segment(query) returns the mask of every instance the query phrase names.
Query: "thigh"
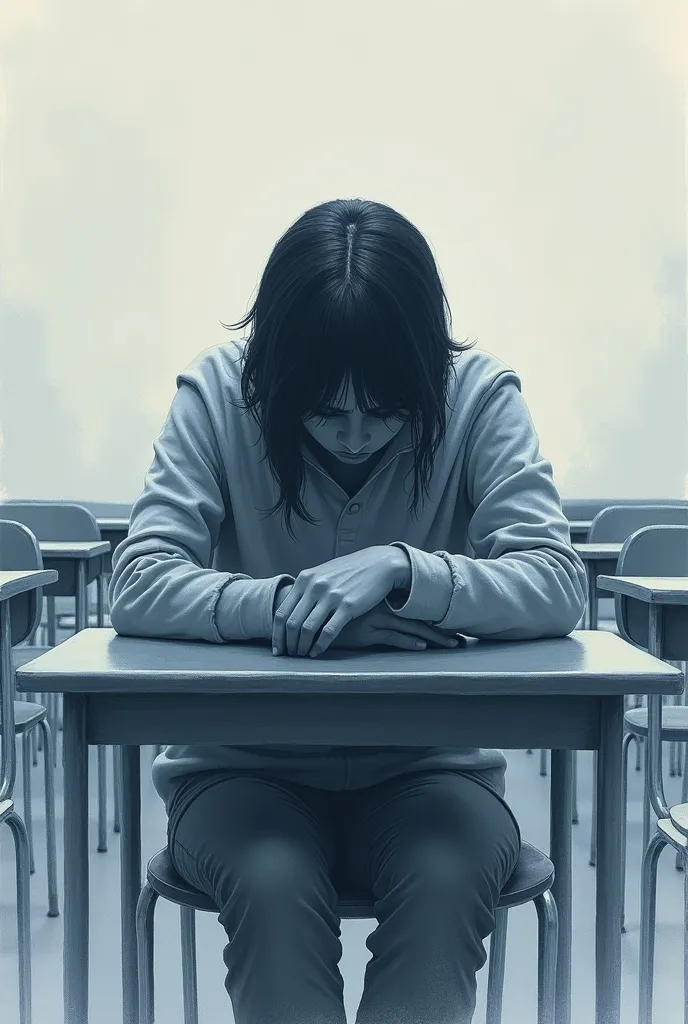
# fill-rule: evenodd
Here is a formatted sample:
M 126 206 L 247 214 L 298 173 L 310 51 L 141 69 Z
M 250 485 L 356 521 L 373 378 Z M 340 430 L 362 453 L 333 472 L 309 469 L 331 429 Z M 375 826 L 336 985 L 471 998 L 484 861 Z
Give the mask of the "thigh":
M 495 902 L 517 864 L 520 853 L 520 834 L 517 823 L 506 805 L 496 794 L 466 774 L 441 770 L 403 774 L 367 789 L 351 793 L 347 810 L 346 840 L 342 847 L 337 876 L 355 888 L 370 891 L 379 901 L 395 886 L 411 877 L 420 883 L 420 890 L 436 886 L 440 895 L 478 882 L 479 878 L 487 883 Z
M 250 886 L 253 879 L 260 890 L 296 888 L 296 881 L 331 873 L 336 845 L 331 807 L 323 792 L 270 777 L 245 774 L 231 774 L 199 793 L 182 813 L 169 839 L 170 854 L 177 872 L 192 885 L 214 898 L 220 908 L 224 905 L 237 881 Z

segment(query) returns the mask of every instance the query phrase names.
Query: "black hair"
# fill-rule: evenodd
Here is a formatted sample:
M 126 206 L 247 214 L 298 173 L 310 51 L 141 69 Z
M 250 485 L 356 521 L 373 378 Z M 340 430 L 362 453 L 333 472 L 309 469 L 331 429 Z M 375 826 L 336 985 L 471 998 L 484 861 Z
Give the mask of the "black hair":
M 300 498 L 305 474 L 301 450 L 305 429 L 302 420 L 334 402 L 350 376 L 359 409 L 403 410 L 411 428 L 415 455 L 413 509 L 417 509 L 421 489 L 427 495 L 434 455 L 445 436 L 449 375 L 456 355 L 473 347 L 475 342 L 458 344 L 451 339 L 451 312 L 432 251 L 424 236 L 409 220 L 385 204 L 357 198 L 327 201 L 304 212 L 277 241 L 262 275 L 256 301 L 244 319 L 226 329 L 252 328 L 245 345 L 241 384 L 242 400 L 261 428 L 271 469 L 280 487 L 280 498 L 267 514 L 285 506 L 287 528 L 292 538 L 291 513 L 315 525 Z

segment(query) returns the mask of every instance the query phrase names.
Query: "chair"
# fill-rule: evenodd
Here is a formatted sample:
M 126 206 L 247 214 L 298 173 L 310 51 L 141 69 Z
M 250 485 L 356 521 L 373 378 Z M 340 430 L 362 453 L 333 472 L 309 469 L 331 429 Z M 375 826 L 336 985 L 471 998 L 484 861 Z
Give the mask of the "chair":
M 635 531 L 645 526 L 662 524 L 669 525 L 688 525 L 688 501 L 677 499 L 563 499 L 562 508 L 568 519 L 592 519 L 587 539 L 588 543 L 623 542 Z M 593 756 L 593 806 L 589 863 L 593 867 L 596 862 L 596 776 L 597 752 Z M 573 751 L 573 823 L 578 824 L 577 787 L 577 752 Z M 599 619 L 598 628 L 613 632 L 617 632 L 615 619 Z M 547 750 L 540 750 L 540 776 L 547 776 Z M 636 768 L 640 769 L 638 743 L 637 747 L 638 757 Z M 637 707 L 641 701 L 636 697 Z
M 39 541 L 95 541 L 101 539 L 97 523 L 91 512 L 81 506 L 68 502 L 37 500 L 18 501 L 13 499 L 0 502 L 0 519 L 11 519 L 27 526 Z M 55 599 L 59 597 L 72 597 L 76 589 L 75 574 L 66 563 L 64 570 L 60 570 L 60 580 L 44 589 L 48 607 L 48 646 L 55 646 Z M 97 750 L 98 766 L 99 852 L 107 852 L 107 790 L 106 747 L 99 744 Z M 88 564 L 85 583 L 87 588 L 97 580 L 98 596 L 98 620 L 101 626 L 104 622 L 105 598 L 101 559 L 91 559 Z M 57 702 L 52 700 L 50 718 L 54 735 L 57 734 Z M 43 648 L 35 647 L 33 656 L 22 653 L 27 661 L 43 652 Z M 113 766 L 117 760 L 113 750 Z
M 592 521 L 588 536 L 588 543 L 624 543 L 633 533 L 646 527 L 658 525 L 667 525 L 688 526 L 688 503 L 683 502 L 658 502 L 618 503 L 604 508 L 596 514 Z M 596 863 L 597 767 L 597 751 L 593 755 L 593 787 L 592 816 L 589 863 L 594 867 Z M 617 633 L 618 623 L 610 623 L 603 620 L 597 626 Z M 636 697 L 636 705 L 640 705 L 640 698 Z
M 19 1024 L 31 1024 L 31 944 L 30 921 L 30 865 L 29 842 L 26 826 L 15 810 L 12 796 L 16 774 L 15 724 L 14 720 L 15 696 L 14 674 L 11 658 L 12 647 L 25 639 L 34 628 L 42 606 L 42 589 L 38 588 L 0 601 L 0 724 L 2 739 L 0 751 L 0 822 L 8 825 L 13 835 L 16 859 L 18 957 L 19 989 Z M 10 534 L 19 529 L 17 524 L 0 524 L 0 551 L 4 551 L 5 542 Z M 45 753 L 50 754 L 49 743 Z
M 22 738 L 22 771 L 24 814 L 24 822 L 28 838 L 30 873 L 35 872 L 31 803 L 31 771 L 29 738 L 32 730 L 40 729 L 43 737 L 48 893 L 48 917 L 59 916 L 57 882 L 53 737 L 48 720 L 47 708 L 41 704 L 13 698 L 13 711 L 14 733 Z M 43 563 L 39 547 L 31 531 L 22 524 L 0 520 L 0 570 L 43 570 Z M 49 649 L 12 647 L 9 655 L 12 677 L 19 666 Z M 29 633 L 33 631 L 40 617 L 42 600 L 42 593 L 40 602 L 34 599 L 35 613 Z M 23 656 L 25 651 L 30 652 L 31 658 Z M 18 642 L 25 638 L 25 633 Z
M 500 898 L 496 915 L 496 924 L 490 944 L 486 1024 L 500 1024 L 504 978 L 508 909 L 531 901 L 535 903 L 538 919 L 538 1024 L 550 1024 L 554 1019 L 554 1009 L 558 932 L 558 915 L 551 889 L 554 879 L 554 868 L 549 858 L 529 844 L 523 842 L 520 859 Z M 219 909 L 211 898 L 188 884 L 174 869 L 167 849 L 163 849 L 148 862 L 146 881 L 139 897 L 137 908 L 137 933 L 139 992 L 139 1024 L 154 1024 L 154 910 L 159 895 L 180 906 L 184 1024 L 198 1024 L 195 925 L 195 910 L 219 913 Z M 337 911 L 342 919 L 371 919 L 375 918 L 373 898 L 369 893 L 341 893 Z
M 688 805 L 684 803 L 669 809 L 664 794 L 661 739 L 664 726 L 661 695 L 649 695 L 647 709 L 634 709 L 626 715 L 642 710 L 647 716 L 646 770 L 645 781 L 646 798 L 658 819 L 656 832 L 644 851 L 641 880 L 641 919 L 639 981 L 639 1024 L 652 1024 L 652 1006 L 657 877 L 658 856 L 666 845 L 672 845 L 683 862 L 685 895 L 684 1021 L 688 1024 Z M 684 661 L 688 659 L 688 607 L 679 605 L 658 607 L 623 595 L 615 594 L 616 621 L 622 638 L 662 660 Z M 618 563 L 617 575 L 688 576 L 688 526 L 657 526 L 639 530 L 625 542 Z M 666 708 L 672 714 L 684 709 Z

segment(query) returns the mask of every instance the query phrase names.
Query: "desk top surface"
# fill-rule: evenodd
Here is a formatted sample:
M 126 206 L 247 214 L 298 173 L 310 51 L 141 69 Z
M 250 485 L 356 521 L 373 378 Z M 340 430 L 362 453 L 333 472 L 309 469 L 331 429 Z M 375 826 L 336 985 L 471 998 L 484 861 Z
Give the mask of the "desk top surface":
M 617 559 L 621 552 L 623 544 L 619 542 L 603 542 L 599 543 L 579 542 L 574 542 L 573 546 L 583 560 L 592 560 Z
M 0 600 L 5 600 L 18 595 L 47 585 L 57 581 L 59 573 L 55 570 L 12 570 L 10 571 L 0 571 Z
M 317 658 L 273 656 L 266 641 L 222 644 L 118 636 L 113 629 L 90 629 L 81 631 L 17 671 L 17 687 L 21 692 L 128 693 L 148 694 L 183 693 L 301 693 L 384 692 L 417 695 L 427 693 L 494 696 L 507 695 L 616 695 L 630 693 L 682 693 L 684 678 L 682 672 L 605 631 L 577 631 L 564 638 L 504 642 L 467 640 L 465 648 L 416 651 L 332 650 Z
M 88 559 L 101 556 L 108 553 L 111 548 L 110 542 L 101 540 L 97 541 L 39 541 L 40 550 L 43 557 L 53 559 Z
M 651 603 L 656 603 L 688 606 L 688 577 L 650 577 L 598 576 L 598 589 L 604 589 Z

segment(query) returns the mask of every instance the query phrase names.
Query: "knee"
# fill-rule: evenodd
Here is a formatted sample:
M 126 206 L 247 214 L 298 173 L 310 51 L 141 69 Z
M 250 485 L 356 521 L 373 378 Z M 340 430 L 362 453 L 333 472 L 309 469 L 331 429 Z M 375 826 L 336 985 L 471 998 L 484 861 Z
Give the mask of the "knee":
M 434 919 L 438 913 L 451 917 L 455 914 L 469 912 L 486 914 L 485 928 L 491 928 L 492 916 L 500 895 L 501 879 L 488 858 L 475 856 L 443 840 L 431 840 L 416 845 L 397 860 L 382 887 L 388 894 L 396 891 L 421 912 L 432 914 Z
M 232 875 L 223 887 L 222 904 L 237 901 L 246 908 L 272 910 L 297 905 L 312 904 L 322 891 L 326 875 L 325 868 L 313 857 L 306 854 L 296 846 L 278 838 L 269 838 L 253 844 L 245 853 L 240 862 L 233 866 Z

